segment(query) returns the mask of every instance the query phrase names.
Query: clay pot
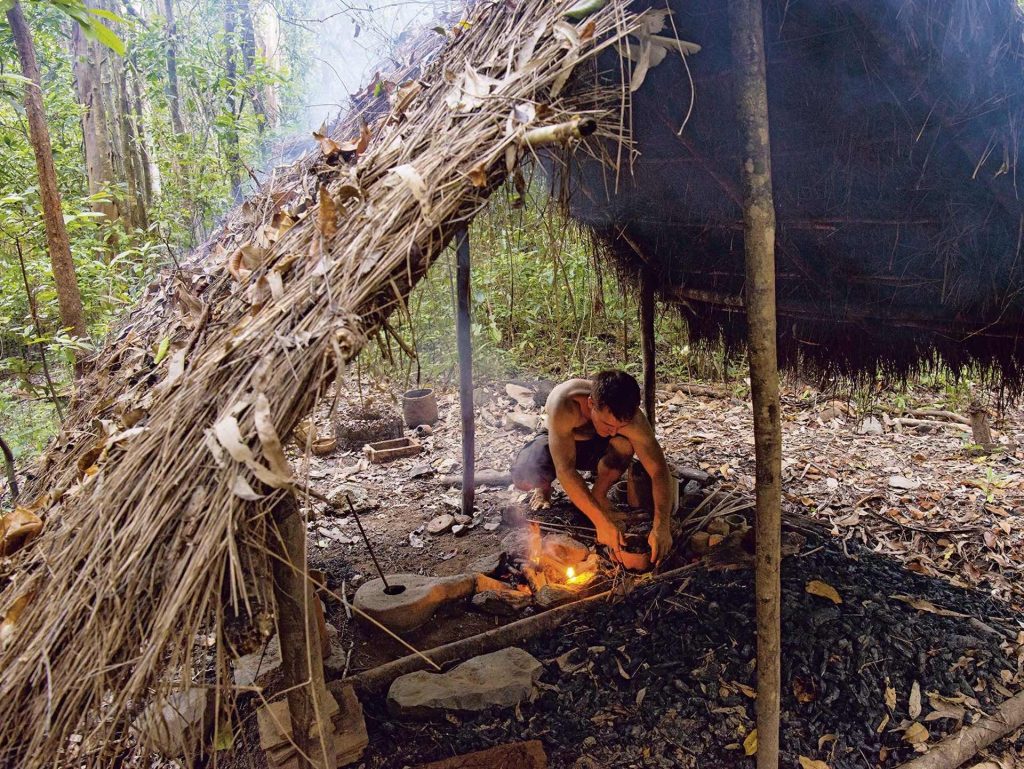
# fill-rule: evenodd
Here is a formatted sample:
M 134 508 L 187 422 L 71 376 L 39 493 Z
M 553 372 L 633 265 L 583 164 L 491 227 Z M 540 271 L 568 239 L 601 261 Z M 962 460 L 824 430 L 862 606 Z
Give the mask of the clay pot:
M 619 560 L 626 569 L 633 571 L 648 571 L 651 566 L 651 554 L 646 535 L 626 535 L 625 544 L 618 554 Z
M 432 425 L 437 422 L 439 416 L 436 396 L 432 388 L 422 388 L 405 391 L 402 400 L 404 421 L 407 427 L 414 428 L 420 425 Z

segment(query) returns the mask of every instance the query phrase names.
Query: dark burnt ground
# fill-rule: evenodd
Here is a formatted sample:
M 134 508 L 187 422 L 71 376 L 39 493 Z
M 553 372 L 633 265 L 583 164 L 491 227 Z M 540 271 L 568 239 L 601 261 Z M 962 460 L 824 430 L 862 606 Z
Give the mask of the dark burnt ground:
M 538 738 L 544 742 L 553 767 L 713 767 L 753 766 L 741 745 L 754 724 L 754 700 L 742 689 L 754 686 L 755 633 L 753 571 L 700 571 L 686 581 L 638 588 L 621 603 L 600 605 L 591 613 L 530 644 L 527 649 L 547 664 L 539 697 L 513 714 L 507 711 L 430 723 L 394 721 L 379 701 L 365 703 L 371 743 L 366 756 L 366 766 L 396 768 L 516 740 Z M 1021 687 L 1015 639 L 1021 627 L 1003 605 L 978 592 L 955 588 L 938 580 L 907 573 L 898 563 L 861 550 L 848 559 L 833 541 L 810 542 L 802 555 L 785 559 L 783 567 L 783 628 L 782 766 L 797 766 L 798 754 L 827 761 L 830 768 L 893 767 L 915 754 L 904 738 L 913 683 L 919 683 L 922 709 L 917 719 L 930 732 L 930 744 L 960 727 L 955 719 L 924 720 L 934 709 L 929 693 L 959 701 L 970 722 Z M 893 595 L 911 596 L 970 617 L 945 616 L 913 608 Z M 805 591 L 811 579 L 833 586 L 844 600 L 840 605 Z M 896 692 L 896 706 L 891 711 L 885 702 L 887 685 Z

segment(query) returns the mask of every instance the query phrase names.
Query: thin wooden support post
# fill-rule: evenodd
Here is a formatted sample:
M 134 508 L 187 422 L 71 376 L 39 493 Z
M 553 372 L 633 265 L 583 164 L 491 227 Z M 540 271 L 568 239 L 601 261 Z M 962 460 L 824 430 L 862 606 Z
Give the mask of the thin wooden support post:
M 462 514 L 472 517 L 475 497 L 475 436 L 472 365 L 471 316 L 470 306 L 471 292 L 471 268 L 468 230 L 463 226 L 456 232 L 457 268 L 456 284 L 457 298 L 457 341 L 460 376 L 460 398 L 462 433 L 463 474 L 462 493 Z
M 757 769 L 777 769 L 779 762 L 780 652 L 781 431 L 776 340 L 775 265 L 775 215 L 773 202 L 763 29 L 762 0 L 729 0 L 729 16 L 732 34 L 737 119 L 743 143 L 742 181 L 746 270 L 745 298 L 755 441 L 756 479 L 756 553 L 755 586 L 757 622 Z
M 287 694 L 293 740 L 298 750 L 298 769 L 327 769 L 335 764 L 328 760 L 325 751 L 330 750 L 333 730 L 328 727 L 326 702 L 322 701 L 326 688 L 318 623 L 313 601 L 319 600 L 314 596 L 306 565 L 306 531 L 294 497 L 289 494 L 275 504 L 272 515 L 277 530 L 272 536 L 275 555 L 272 569 L 283 675 Z
M 656 365 L 655 352 L 655 310 L 654 277 L 650 268 L 645 266 L 641 276 L 640 314 L 643 362 L 644 408 L 649 421 L 653 427 L 655 423 L 655 392 Z

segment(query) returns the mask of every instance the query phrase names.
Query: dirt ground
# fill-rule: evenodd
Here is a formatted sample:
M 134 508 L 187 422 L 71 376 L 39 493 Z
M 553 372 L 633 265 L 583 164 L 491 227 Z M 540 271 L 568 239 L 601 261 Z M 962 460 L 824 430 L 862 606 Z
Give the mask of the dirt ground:
M 788 385 L 783 390 L 783 447 L 784 511 L 822 522 L 840 549 L 872 551 L 918 575 L 941 578 L 953 586 L 976 589 L 1012 614 L 1024 608 L 1024 411 L 1010 406 L 994 419 L 996 451 L 983 452 L 971 444 L 970 431 L 948 411 L 940 393 L 918 390 L 904 395 L 903 411 L 879 409 L 860 415 L 852 403 L 833 399 L 809 387 Z M 430 536 L 423 528 L 436 515 L 457 513 L 462 493 L 441 480 L 461 472 L 461 430 L 457 392 L 438 393 L 440 417 L 419 455 L 375 466 L 357 451 L 337 451 L 326 456 L 295 457 L 311 488 L 336 501 L 350 495 L 384 572 L 445 575 L 463 572 L 480 556 L 497 552 L 510 527 L 501 523 L 504 508 L 522 505 L 523 495 L 505 485 L 477 487 L 475 522 L 461 535 Z M 699 468 L 714 476 L 720 488 L 753 498 L 753 437 L 749 402 L 742 387 L 702 386 L 692 389 L 665 384 L 660 390 L 656 429 L 671 467 Z M 348 508 L 310 500 L 310 564 L 326 571 L 330 590 L 349 595 L 376 571 Z M 541 411 L 529 398 L 509 396 L 505 382 L 493 382 L 476 389 L 476 469 L 506 472 L 517 450 L 529 439 L 529 432 L 508 422 L 509 413 L 539 415 Z M 399 644 L 348 621 L 341 602 L 328 602 L 328 621 L 339 629 L 349 674 L 406 654 Z M 496 626 L 496 618 L 454 611 L 407 637 L 416 648 L 428 648 Z M 380 385 L 362 395 L 378 405 L 394 403 L 394 391 Z M 330 402 L 325 402 L 315 418 L 321 434 L 330 433 Z M 1004 749 L 1006 761 L 1019 761 L 1012 744 Z M 346 396 L 359 391 L 351 381 L 341 390 Z M 358 401 L 342 396 L 338 403 L 353 408 Z

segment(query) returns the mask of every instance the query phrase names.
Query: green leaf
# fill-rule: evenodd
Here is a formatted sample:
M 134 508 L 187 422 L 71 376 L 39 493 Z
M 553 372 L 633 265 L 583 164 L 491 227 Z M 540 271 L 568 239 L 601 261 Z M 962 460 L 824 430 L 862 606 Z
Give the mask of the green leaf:
M 383 81 L 378 81 L 375 86 L 373 93 L 373 98 L 379 97 L 383 91 Z
M 159 365 L 166 356 L 169 350 L 170 342 L 170 338 L 165 336 L 160 341 L 154 361 L 154 365 Z
M 92 8 L 88 8 L 88 13 L 115 23 L 128 23 L 126 19 L 106 9 Z
M 606 4 L 607 0 L 579 0 L 565 11 L 565 16 L 575 20 L 580 20 L 604 7 Z
M 101 22 L 91 19 L 89 25 L 83 25 L 83 31 L 87 37 L 93 39 L 122 56 L 125 54 L 125 45 L 118 36 Z

